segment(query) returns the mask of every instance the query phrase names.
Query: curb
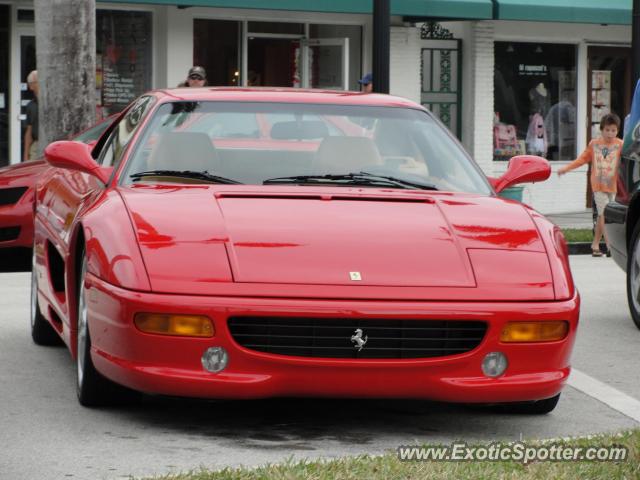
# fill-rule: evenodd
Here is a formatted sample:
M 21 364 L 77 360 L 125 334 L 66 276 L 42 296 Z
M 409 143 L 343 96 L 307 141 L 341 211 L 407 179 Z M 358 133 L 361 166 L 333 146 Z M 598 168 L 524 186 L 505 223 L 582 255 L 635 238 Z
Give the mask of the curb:
M 591 248 L 591 242 L 575 242 L 573 243 L 568 243 L 568 250 L 570 255 L 579 255 L 590 254 L 592 253 Z M 606 253 L 606 247 L 602 243 L 600 248 L 603 253 Z

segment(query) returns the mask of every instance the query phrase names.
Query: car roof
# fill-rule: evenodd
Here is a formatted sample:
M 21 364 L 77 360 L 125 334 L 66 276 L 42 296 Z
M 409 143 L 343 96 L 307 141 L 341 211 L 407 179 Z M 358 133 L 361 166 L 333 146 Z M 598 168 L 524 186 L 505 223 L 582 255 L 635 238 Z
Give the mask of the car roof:
M 329 104 L 410 108 L 423 110 L 423 106 L 404 98 L 384 94 L 366 93 L 347 91 L 302 89 L 293 88 L 257 87 L 246 88 L 242 87 L 205 87 L 203 88 L 183 88 L 156 90 L 155 94 L 165 101 L 174 101 L 178 100 L 191 101 L 218 101 L 241 102 L 271 102 L 296 103 Z

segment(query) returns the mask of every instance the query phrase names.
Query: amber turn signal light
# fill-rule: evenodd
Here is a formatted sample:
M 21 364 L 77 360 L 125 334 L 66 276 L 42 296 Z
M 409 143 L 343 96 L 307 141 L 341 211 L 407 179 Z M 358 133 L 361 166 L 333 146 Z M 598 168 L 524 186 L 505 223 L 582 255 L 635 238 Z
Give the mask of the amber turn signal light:
M 143 332 L 154 334 L 178 336 L 201 337 L 214 337 L 215 331 L 212 321 L 207 316 L 189 315 L 157 314 L 158 313 L 137 313 L 134 319 L 134 322 L 137 328 Z
M 545 342 L 561 340 L 566 337 L 569 329 L 569 324 L 565 321 L 536 321 L 528 322 L 525 321 L 521 322 L 510 322 L 506 324 L 502 330 L 500 337 L 501 342 L 509 343 L 530 342 Z

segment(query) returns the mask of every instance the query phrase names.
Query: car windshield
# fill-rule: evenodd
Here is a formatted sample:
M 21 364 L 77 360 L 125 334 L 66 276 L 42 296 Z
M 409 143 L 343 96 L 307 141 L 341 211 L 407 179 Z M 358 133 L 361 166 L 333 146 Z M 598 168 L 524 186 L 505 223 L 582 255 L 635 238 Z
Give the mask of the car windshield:
M 353 185 L 383 188 L 416 189 L 490 194 L 490 188 L 484 176 L 451 135 L 426 112 L 412 108 L 265 102 L 181 102 L 161 104 L 147 126 L 126 165 L 121 180 L 125 184 L 137 182 L 232 183 L 275 186 L 284 184 L 305 186 L 314 185 L 349 186 Z

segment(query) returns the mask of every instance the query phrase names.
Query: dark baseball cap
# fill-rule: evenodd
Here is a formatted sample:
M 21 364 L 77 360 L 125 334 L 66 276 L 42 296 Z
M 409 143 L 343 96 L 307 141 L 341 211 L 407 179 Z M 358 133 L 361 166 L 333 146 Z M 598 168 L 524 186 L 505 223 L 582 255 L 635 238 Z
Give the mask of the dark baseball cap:
M 367 73 L 367 74 L 363 76 L 359 81 L 358 79 L 358 83 L 363 85 L 367 85 L 373 82 L 373 77 L 372 73 Z
M 200 78 L 204 79 L 206 78 L 206 72 L 204 68 L 200 66 L 194 66 L 189 70 L 188 75 L 188 77 L 192 77 L 190 76 L 195 75 L 202 77 Z

